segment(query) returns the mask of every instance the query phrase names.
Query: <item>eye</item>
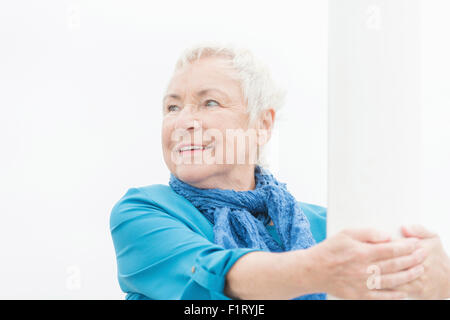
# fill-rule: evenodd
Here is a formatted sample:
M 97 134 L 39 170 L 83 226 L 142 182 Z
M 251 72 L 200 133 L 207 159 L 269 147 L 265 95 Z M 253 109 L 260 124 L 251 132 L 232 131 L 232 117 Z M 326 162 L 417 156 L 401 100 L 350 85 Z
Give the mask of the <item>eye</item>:
M 178 106 L 176 105 L 169 105 L 167 108 L 167 109 L 169 112 L 173 111 L 173 108 L 178 108 Z
M 217 101 L 213 100 L 206 100 L 206 101 L 205 105 L 208 106 L 219 106 L 219 103 Z

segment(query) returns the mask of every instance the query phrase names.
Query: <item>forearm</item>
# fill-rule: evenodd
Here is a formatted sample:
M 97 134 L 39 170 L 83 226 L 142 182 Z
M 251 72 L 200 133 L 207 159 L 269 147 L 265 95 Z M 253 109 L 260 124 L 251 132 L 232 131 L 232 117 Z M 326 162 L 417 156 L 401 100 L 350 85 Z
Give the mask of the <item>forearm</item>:
M 314 263 L 311 260 L 310 249 L 278 253 L 266 252 L 252 252 L 245 255 L 238 259 L 231 269 L 227 273 L 224 293 L 228 296 L 233 298 L 249 300 L 254 299 L 291 299 L 306 294 L 317 292 L 317 290 L 311 282 Z

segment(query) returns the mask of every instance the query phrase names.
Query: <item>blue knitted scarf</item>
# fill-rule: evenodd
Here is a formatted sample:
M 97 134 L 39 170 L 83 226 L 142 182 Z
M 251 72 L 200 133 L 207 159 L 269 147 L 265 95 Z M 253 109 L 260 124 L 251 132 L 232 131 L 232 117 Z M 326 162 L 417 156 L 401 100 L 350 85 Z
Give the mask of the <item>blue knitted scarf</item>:
M 264 251 L 279 252 L 302 249 L 313 246 L 315 242 L 310 230 L 310 224 L 295 198 L 288 191 L 285 183 L 278 182 L 268 170 L 256 165 L 255 170 L 255 189 L 247 191 L 238 191 L 226 189 L 200 189 L 183 182 L 171 173 L 169 184 L 174 191 L 188 200 L 213 224 L 215 243 L 227 249 L 236 248 L 256 248 Z M 282 247 L 274 240 L 265 227 L 271 220 L 273 221 L 282 244 Z M 319 300 L 327 298 L 324 293 L 303 295 L 293 300 Z

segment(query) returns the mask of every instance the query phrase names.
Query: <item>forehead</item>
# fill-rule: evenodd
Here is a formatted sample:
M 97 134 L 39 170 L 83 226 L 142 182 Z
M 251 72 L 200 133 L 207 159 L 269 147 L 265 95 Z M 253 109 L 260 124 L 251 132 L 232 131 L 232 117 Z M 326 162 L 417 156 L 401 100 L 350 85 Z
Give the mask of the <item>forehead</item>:
M 240 91 L 240 83 L 236 78 L 237 72 L 231 65 L 229 60 L 221 57 L 205 57 L 194 62 L 185 64 L 185 65 L 174 72 L 168 87 L 168 92 L 178 92 L 192 89 L 193 90 L 205 87 L 216 87 L 230 91 L 230 94 Z

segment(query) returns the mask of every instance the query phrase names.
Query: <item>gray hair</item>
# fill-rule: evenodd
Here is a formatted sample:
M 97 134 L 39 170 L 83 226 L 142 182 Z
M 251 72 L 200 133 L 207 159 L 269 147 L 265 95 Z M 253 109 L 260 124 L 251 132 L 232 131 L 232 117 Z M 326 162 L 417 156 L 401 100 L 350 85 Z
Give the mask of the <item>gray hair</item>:
M 239 80 L 244 98 L 247 104 L 247 112 L 249 115 L 249 122 L 251 123 L 256 120 L 262 111 L 272 108 L 277 113 L 285 103 L 285 91 L 276 85 L 267 66 L 258 59 L 247 49 L 228 44 L 228 45 L 209 42 L 204 42 L 193 46 L 184 50 L 176 63 L 175 70 L 179 69 L 185 65 L 196 61 L 203 57 L 222 57 L 230 61 L 230 65 L 237 72 L 237 80 Z M 264 148 L 262 146 L 258 155 L 257 164 L 263 167 L 267 165 L 267 161 L 264 155 Z

